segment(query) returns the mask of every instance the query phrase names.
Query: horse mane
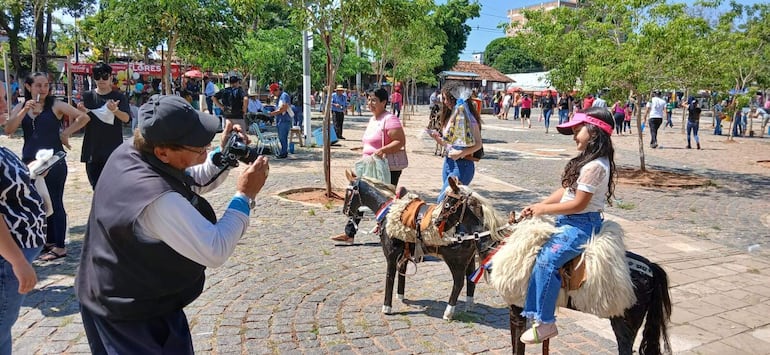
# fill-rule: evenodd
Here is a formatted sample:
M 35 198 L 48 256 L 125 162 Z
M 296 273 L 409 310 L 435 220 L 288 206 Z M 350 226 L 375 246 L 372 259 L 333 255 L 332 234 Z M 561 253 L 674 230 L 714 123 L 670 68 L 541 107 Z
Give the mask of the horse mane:
M 473 189 L 465 185 L 461 185 L 460 188 L 463 192 L 463 194 L 476 201 L 481 206 L 483 215 L 483 226 L 489 229 L 493 240 L 500 241 L 505 239 L 505 235 L 499 229 L 507 223 L 507 218 L 495 208 L 491 201 L 474 192 Z
M 395 195 L 395 185 L 385 183 L 379 180 L 374 179 L 367 177 L 363 176 L 359 178 L 364 181 L 371 186 L 376 189 L 391 197 Z

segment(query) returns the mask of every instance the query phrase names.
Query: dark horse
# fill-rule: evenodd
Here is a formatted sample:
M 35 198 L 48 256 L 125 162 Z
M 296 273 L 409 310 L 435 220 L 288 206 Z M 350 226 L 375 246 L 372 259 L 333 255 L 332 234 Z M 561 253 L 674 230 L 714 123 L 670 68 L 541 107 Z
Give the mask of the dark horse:
M 454 314 L 456 303 L 466 279 L 475 269 L 475 258 L 476 253 L 492 251 L 484 245 L 492 245 L 492 241 L 503 239 L 498 233 L 489 233 L 487 226 L 493 230 L 505 223 L 504 218 L 495 213 L 488 214 L 486 218 L 478 213 L 471 213 L 467 210 L 472 206 L 459 205 L 447 207 L 447 213 L 439 218 L 445 222 L 446 230 L 464 231 L 465 235 L 456 233 L 444 237 L 454 239 L 451 244 L 443 246 L 423 246 L 423 254 L 440 257 L 449 267 L 453 280 L 453 286 L 443 318 L 449 321 Z M 383 219 L 379 228 L 381 243 L 387 263 L 385 294 L 382 312 L 388 314 L 392 313 L 392 302 L 394 281 L 398 270 L 398 298 L 404 301 L 406 262 L 399 263 L 404 255 L 406 244 L 410 246 L 409 253 L 415 255 L 415 244 L 391 237 L 387 233 L 387 219 Z M 356 213 L 360 207 L 364 206 L 376 212 L 395 197 L 394 187 L 371 179 L 357 177 L 349 171 L 345 171 L 350 184 L 346 191 L 343 213 L 350 217 Z M 466 311 L 472 307 L 476 284 L 469 282 L 467 288 Z
M 610 318 L 611 325 L 616 337 L 618 345 L 618 353 L 622 355 L 629 355 L 633 353 L 634 342 L 641 325 L 645 321 L 639 353 L 645 355 L 661 354 L 661 339 L 663 339 L 666 352 L 671 352 L 667 328 L 672 308 L 668 287 L 668 280 L 666 272 L 658 265 L 639 255 L 626 251 L 626 258 L 637 302 L 625 310 L 622 316 Z M 513 346 L 513 353 L 520 355 L 525 354 L 525 345 L 519 339 L 521 335 L 526 329 L 526 319 L 521 316 L 522 308 L 515 305 L 510 305 L 510 317 L 511 339 Z M 459 204 L 467 204 L 471 205 L 479 198 L 478 194 L 466 186 L 450 183 L 451 193 L 447 193 L 445 198 L 441 205 L 445 208 Z M 543 343 L 543 352 L 547 354 L 548 340 Z M 570 301 L 567 307 L 575 309 Z

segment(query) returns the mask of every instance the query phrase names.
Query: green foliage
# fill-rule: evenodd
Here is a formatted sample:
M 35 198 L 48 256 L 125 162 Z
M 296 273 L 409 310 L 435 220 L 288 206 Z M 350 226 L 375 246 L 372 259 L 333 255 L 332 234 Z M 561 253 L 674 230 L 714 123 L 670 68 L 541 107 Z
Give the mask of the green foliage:
M 543 64 L 539 62 L 535 53 L 530 51 L 524 44 L 520 43 L 520 37 L 501 37 L 490 42 L 487 46 L 484 52 L 485 62 L 502 73 L 518 73 L 537 72 L 543 70 Z
M 433 15 L 433 22 L 446 36 L 447 43 L 444 46 L 444 52 L 441 57 L 442 59 L 442 65 L 436 69 L 436 73 L 445 70 L 449 70 L 456 64 L 459 59 L 459 55 L 466 47 L 468 37 L 471 31 L 471 27 L 465 23 L 467 20 L 478 17 L 482 6 L 475 2 L 470 4 L 469 0 L 448 0 L 446 3 L 437 7 Z

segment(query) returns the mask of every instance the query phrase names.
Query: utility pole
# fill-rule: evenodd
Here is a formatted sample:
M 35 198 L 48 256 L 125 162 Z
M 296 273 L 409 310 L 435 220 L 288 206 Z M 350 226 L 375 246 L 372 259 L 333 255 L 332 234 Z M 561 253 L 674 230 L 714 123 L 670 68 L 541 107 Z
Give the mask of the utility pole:
M 304 129 L 303 133 L 304 137 L 303 141 L 307 147 L 311 145 L 307 141 L 311 135 L 311 120 L 312 110 L 310 98 L 311 92 L 310 61 L 310 50 L 313 46 L 312 39 L 312 33 L 305 29 L 302 33 L 303 39 L 302 44 L 303 52 L 302 50 L 303 70 L 303 107 Z

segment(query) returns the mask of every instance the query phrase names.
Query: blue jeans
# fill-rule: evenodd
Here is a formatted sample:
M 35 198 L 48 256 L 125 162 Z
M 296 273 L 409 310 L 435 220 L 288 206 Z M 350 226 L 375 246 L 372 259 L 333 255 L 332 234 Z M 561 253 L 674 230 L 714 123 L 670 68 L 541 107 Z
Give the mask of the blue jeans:
M 514 110 L 514 120 L 518 119 L 519 118 L 520 110 L 520 106 L 513 106 Z
M 663 127 L 673 127 L 672 116 L 672 112 L 666 112 L 667 117 L 667 121 L 665 126 Z
M 546 130 L 550 127 L 550 118 L 553 111 L 552 109 L 548 109 L 543 111 L 544 123 Z
M 19 284 L 18 280 L 13 272 L 12 266 L 5 258 L 0 257 L 0 351 L 0 355 L 10 355 L 12 352 L 12 343 L 11 330 L 18 317 L 21 305 L 26 295 L 18 293 Z M 39 254 L 43 247 L 42 245 L 35 248 L 22 248 L 21 250 L 26 260 L 31 263 Z
M 687 146 L 689 147 L 692 145 L 690 144 L 691 132 L 694 137 L 696 144 L 699 144 L 699 138 L 698 134 L 699 126 L 699 122 L 697 121 L 693 122 L 688 120 L 686 127 L 687 137 Z
M 213 101 L 213 96 L 206 96 L 206 103 L 209 114 L 213 114 L 213 108 L 214 110 Z
M 442 177 L 443 185 L 439 196 L 436 203 L 440 203 L 444 200 L 445 192 L 448 186 L 448 176 L 457 176 L 463 185 L 469 185 L 471 182 L 475 174 L 475 163 L 472 161 L 464 159 L 453 160 L 449 157 L 445 157 L 442 173 Z
M 559 124 L 561 124 L 567 122 L 568 122 L 569 116 L 569 109 L 559 109 L 558 113 L 559 117 Z
M 281 150 L 279 155 L 284 156 L 288 155 L 288 136 L 291 129 L 291 122 L 284 119 L 277 123 L 277 128 L 278 138 L 281 145 Z
M 535 320 L 540 323 L 554 323 L 556 304 L 561 286 L 561 278 L 557 270 L 569 261 L 582 253 L 584 244 L 589 240 L 593 233 L 600 230 L 603 220 L 601 212 L 591 212 L 582 214 L 568 215 L 559 215 L 556 219 L 556 226 L 560 228 L 542 247 L 537 257 L 529 282 L 524 308 L 521 315 Z
M 395 113 L 396 115 L 396 116 L 400 118 L 401 108 L 401 103 L 393 103 L 392 106 L 394 115 Z
M 717 117 L 714 131 L 714 135 L 722 135 L 722 129 L 721 125 L 722 121 L 718 114 Z

